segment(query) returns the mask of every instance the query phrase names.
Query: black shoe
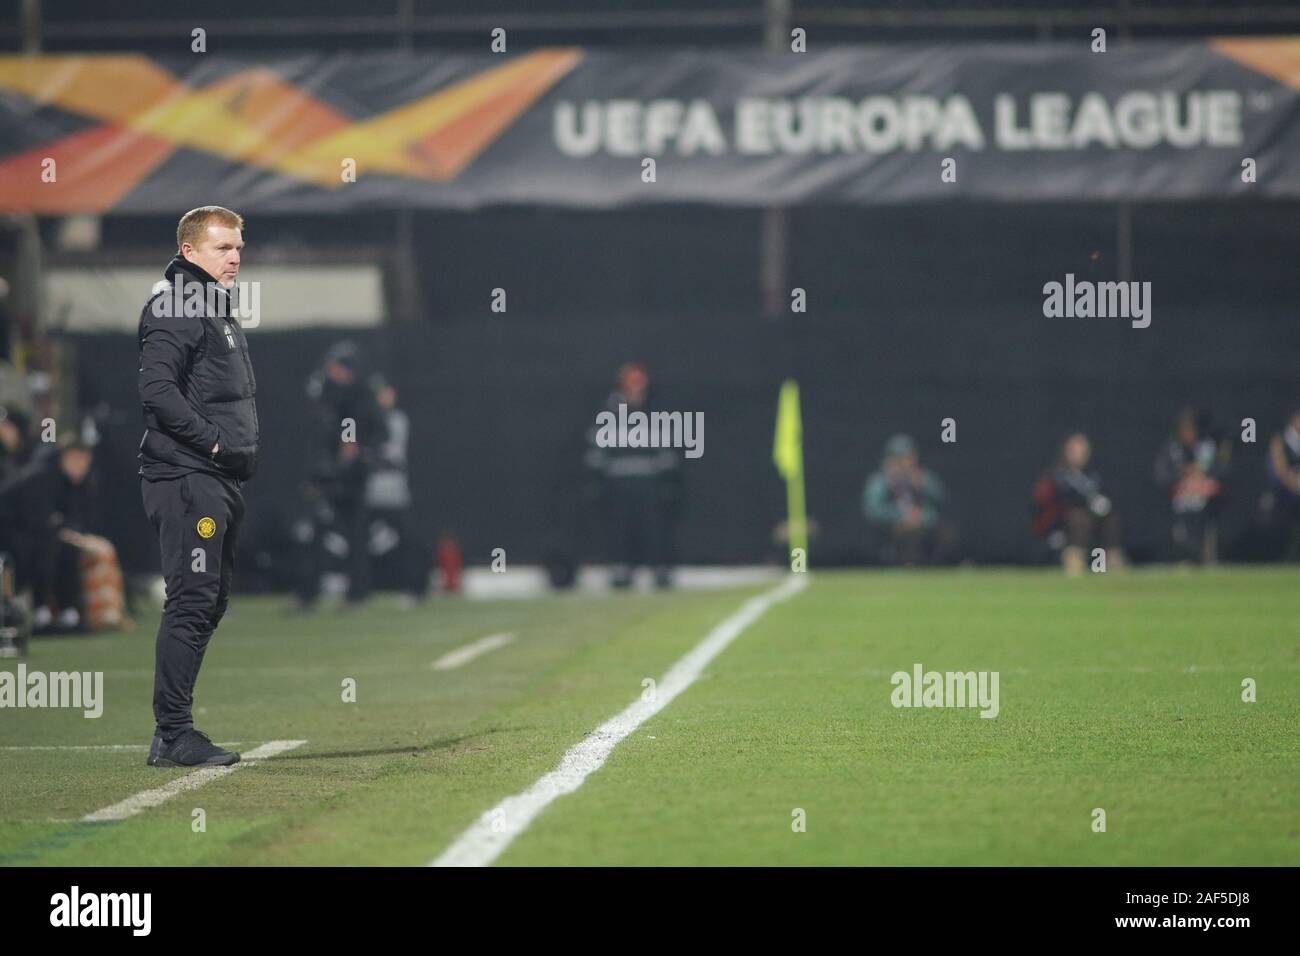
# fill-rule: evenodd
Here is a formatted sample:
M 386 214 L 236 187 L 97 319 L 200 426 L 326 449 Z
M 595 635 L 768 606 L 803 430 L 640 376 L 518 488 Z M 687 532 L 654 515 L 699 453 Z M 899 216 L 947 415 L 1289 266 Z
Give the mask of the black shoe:
M 169 744 L 160 736 L 154 737 L 146 765 L 162 767 L 227 766 L 239 762 L 240 754 L 215 746 L 207 735 L 193 728 L 183 733 Z

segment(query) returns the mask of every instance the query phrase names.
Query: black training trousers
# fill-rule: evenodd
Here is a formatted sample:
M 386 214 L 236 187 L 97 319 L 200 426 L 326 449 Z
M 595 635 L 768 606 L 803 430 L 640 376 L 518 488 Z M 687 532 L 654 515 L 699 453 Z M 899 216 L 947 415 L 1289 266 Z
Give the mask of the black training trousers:
M 152 481 L 142 480 L 144 508 L 159 537 L 167 597 L 156 642 L 154 701 L 156 731 L 169 741 L 192 727 L 192 704 L 194 688 L 207 646 L 228 605 L 237 537 L 245 509 L 238 482 L 214 475 L 196 472 L 178 478 Z

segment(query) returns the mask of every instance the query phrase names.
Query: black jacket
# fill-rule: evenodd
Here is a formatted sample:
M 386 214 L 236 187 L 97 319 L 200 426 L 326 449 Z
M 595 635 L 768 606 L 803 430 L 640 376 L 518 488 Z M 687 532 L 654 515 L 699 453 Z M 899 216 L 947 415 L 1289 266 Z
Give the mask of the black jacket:
M 140 474 L 148 480 L 169 479 L 193 472 L 206 472 L 243 481 L 251 477 L 256 469 L 259 431 L 255 401 L 256 385 L 246 339 L 227 294 L 204 270 L 177 255 L 164 270 L 167 286 L 154 293 L 142 311 L 138 331 L 139 376 L 138 385 L 146 430 L 140 445 Z M 174 286 L 178 275 L 183 287 L 196 282 L 215 292 L 210 299 L 206 297 L 200 315 L 176 314 Z M 215 443 L 221 447 L 214 459 L 210 451 Z

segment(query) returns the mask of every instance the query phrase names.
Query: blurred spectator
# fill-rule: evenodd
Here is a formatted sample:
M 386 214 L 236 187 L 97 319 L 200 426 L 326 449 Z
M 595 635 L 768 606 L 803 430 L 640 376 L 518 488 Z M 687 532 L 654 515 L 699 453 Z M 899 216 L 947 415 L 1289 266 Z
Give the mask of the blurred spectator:
M 1034 490 L 1035 513 L 1034 528 L 1054 545 L 1059 543 L 1063 568 L 1068 576 L 1081 575 L 1085 567 L 1086 556 L 1093 547 L 1099 546 L 1105 549 L 1108 570 L 1124 567 L 1125 559 L 1121 549 L 1119 520 L 1110 500 L 1101 491 L 1101 480 L 1096 471 L 1088 468 L 1091 458 L 1091 445 L 1086 435 L 1076 432 L 1064 439 L 1057 463 L 1036 482 Z
M 368 477 L 365 500 L 370 516 L 370 545 L 372 557 L 376 560 L 378 577 L 393 584 L 412 600 L 419 601 L 427 595 L 431 570 L 431 549 L 417 540 L 410 519 L 412 499 L 407 471 L 407 449 L 410 428 L 407 414 L 397 406 L 397 392 L 391 384 L 378 379 L 375 383 L 375 397 L 385 421 L 387 437 L 378 447 L 374 466 Z
M 1268 464 L 1269 488 L 1265 495 L 1263 509 L 1277 533 L 1281 535 L 1284 541 L 1283 560 L 1295 560 L 1300 557 L 1300 410 L 1296 410 L 1283 430 L 1271 438 L 1268 447 Z
M 93 525 L 94 489 L 88 478 L 92 462 L 92 450 L 77 440 L 60 442 L 58 453 L 31 463 L 0 489 L 0 538 L 14 555 L 18 591 L 31 590 L 34 630 L 46 630 L 57 624 L 60 630 L 76 629 L 81 623 L 80 605 L 82 596 L 79 539 Z
M 1187 408 L 1177 418 L 1173 435 L 1160 451 L 1155 462 L 1155 480 L 1169 495 L 1173 518 L 1172 539 L 1176 557 L 1181 560 L 1193 560 L 1212 565 L 1218 560 L 1218 519 L 1224 498 L 1223 479 L 1231 446 L 1220 449 L 1219 443 L 1208 433 L 1208 419 Z
M 320 440 L 318 461 L 308 484 L 312 500 L 308 513 L 328 517 L 331 527 L 327 530 L 317 526 L 311 537 L 314 547 L 338 542 L 345 553 L 348 578 L 347 605 L 357 606 L 368 598 L 372 587 L 369 545 L 369 513 L 365 497 L 369 476 L 388 437 L 386 421 L 366 381 L 361 354 L 354 344 L 343 340 L 330 348 L 320 369 L 310 377 L 306 390 L 317 406 Z M 304 609 L 311 609 L 319 594 L 320 580 L 313 562 L 307 562 L 297 596 Z
M 32 438 L 30 428 L 32 410 L 29 380 L 8 362 L 0 361 L 0 485 L 14 477 L 30 459 Z
M 41 431 L 43 423 L 61 420 L 56 393 L 50 375 L 42 371 L 32 371 L 27 379 L 32 402 L 32 411 L 28 434 L 30 444 L 29 463 L 33 463 L 45 456 L 51 459 L 57 454 L 57 443 L 44 438 Z M 84 429 L 81 436 L 93 446 L 94 438 L 85 434 Z
M 586 465 L 599 479 L 606 510 L 610 554 L 613 565 L 611 582 L 617 589 L 631 586 L 635 567 L 645 565 L 652 568 L 657 588 L 666 588 L 672 585 L 673 526 L 683 501 L 680 451 L 670 448 L 613 446 L 603 448 L 596 443 L 596 426 L 589 431 Z M 640 362 L 628 362 L 619 369 L 616 388 L 607 398 L 605 409 L 618 416 L 620 403 L 627 406 L 627 413 L 650 410 L 650 376 Z
M 909 436 L 899 434 L 887 441 L 880 468 L 868 478 L 864 489 L 863 512 L 881 538 L 881 557 L 886 563 L 909 565 L 941 563 L 950 551 L 954 536 L 951 525 L 941 514 L 946 495 L 943 485 L 934 473 L 920 467 L 916 446 Z
M 28 422 L 25 414 L 21 411 L 0 406 L 0 485 L 17 474 L 28 461 L 30 448 Z

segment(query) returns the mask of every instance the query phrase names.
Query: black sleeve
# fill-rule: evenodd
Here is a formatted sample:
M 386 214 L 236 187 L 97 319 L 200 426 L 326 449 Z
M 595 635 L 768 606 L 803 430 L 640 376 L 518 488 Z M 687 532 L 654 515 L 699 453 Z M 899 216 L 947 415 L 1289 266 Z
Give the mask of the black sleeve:
M 174 439 L 187 445 L 207 458 L 218 439 L 218 429 L 193 408 L 179 389 L 178 383 L 189 367 L 194 353 L 201 344 L 203 331 L 200 319 L 161 317 L 150 315 L 146 306 L 146 315 L 141 319 L 140 339 L 139 397 L 144 408 L 154 416 L 160 428 Z

